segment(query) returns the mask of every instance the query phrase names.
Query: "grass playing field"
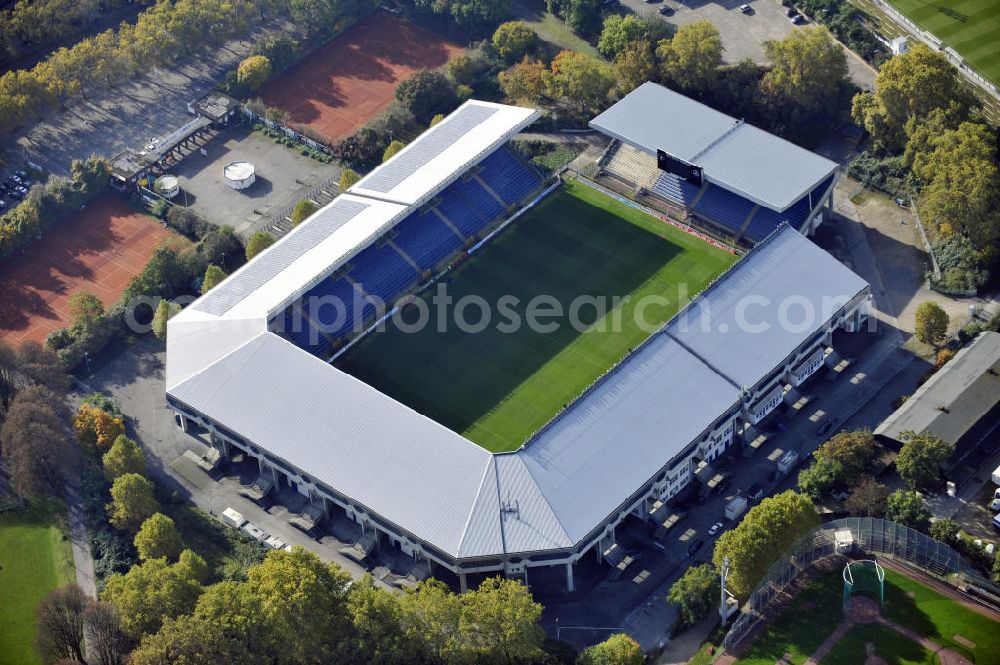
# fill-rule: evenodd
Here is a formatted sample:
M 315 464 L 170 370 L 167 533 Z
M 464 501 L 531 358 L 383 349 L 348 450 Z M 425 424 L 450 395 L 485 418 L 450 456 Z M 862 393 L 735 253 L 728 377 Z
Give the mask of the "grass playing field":
M 1000 84 L 1000 18 L 1000 0 L 889 0 L 891 4 L 916 23 L 956 50 L 981 73 L 996 84 Z
M 337 361 L 338 367 L 492 451 L 514 450 L 649 333 L 633 322 L 637 299 L 652 294 L 666 296 L 670 304 L 648 308 L 645 320 L 662 324 L 678 309 L 677 285 L 686 282 L 688 295 L 693 296 L 734 261 L 734 256 L 581 184 L 571 182 L 539 204 L 447 277 L 445 285 L 456 303 L 464 296 L 481 296 L 493 311 L 492 323 L 479 333 L 459 331 L 450 314 L 446 331 L 439 332 L 435 323 L 410 334 L 389 324 L 384 332 L 375 332 Z M 496 305 L 502 296 L 516 296 L 520 304 L 514 307 L 524 321 L 528 301 L 539 295 L 553 296 L 567 313 L 573 298 L 583 295 L 609 298 L 608 314 L 598 319 L 593 307 L 582 308 L 579 319 L 592 327 L 580 334 L 566 317 L 553 319 L 561 324 L 555 332 L 534 331 L 524 324 L 512 332 L 501 332 L 496 325 L 505 321 Z M 613 331 L 610 297 L 632 295 L 620 309 L 621 331 Z M 476 323 L 480 316 L 478 307 L 469 306 L 464 319 Z M 409 322 L 417 309 L 411 305 L 403 316 Z M 431 322 L 436 322 L 437 310 L 429 306 Z M 433 288 L 423 295 L 424 303 L 429 301 Z
M 38 603 L 49 590 L 70 582 L 75 578 L 69 541 L 63 539 L 63 533 L 53 522 L 57 510 L 54 506 L 34 507 L 24 512 L 8 512 L 0 515 L 0 665 L 23 665 L 39 662 L 33 647 L 35 632 L 35 609 Z
M 883 617 L 958 653 L 978 665 L 1000 665 L 1000 624 L 940 594 L 917 581 L 887 568 L 885 582 L 885 602 L 881 612 Z M 791 655 L 791 663 L 802 664 L 826 639 L 842 619 L 842 578 L 839 569 L 810 582 L 807 588 L 793 599 L 780 617 L 765 628 L 747 648 L 738 661 L 737 665 L 772 665 L 786 654 Z M 928 650 L 885 626 L 872 624 L 855 624 L 821 661 L 821 665 L 853 665 L 866 662 L 866 644 L 874 645 L 876 654 L 889 665 L 932 664 L 939 661 Z

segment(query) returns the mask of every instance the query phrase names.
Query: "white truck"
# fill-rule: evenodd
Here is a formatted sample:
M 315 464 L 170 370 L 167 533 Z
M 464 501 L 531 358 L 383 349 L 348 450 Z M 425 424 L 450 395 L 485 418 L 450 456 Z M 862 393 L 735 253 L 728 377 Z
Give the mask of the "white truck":
M 790 450 L 785 452 L 778 462 L 777 467 L 779 471 L 782 475 L 787 475 L 797 466 L 799 459 L 798 451 Z
M 247 521 L 245 517 L 241 513 L 230 507 L 228 507 L 221 513 L 222 521 L 227 525 L 237 529 L 241 528 Z
M 740 496 L 736 496 L 725 506 L 725 515 L 726 519 L 733 521 L 737 520 L 747 509 L 748 505 L 748 501 L 746 497 Z

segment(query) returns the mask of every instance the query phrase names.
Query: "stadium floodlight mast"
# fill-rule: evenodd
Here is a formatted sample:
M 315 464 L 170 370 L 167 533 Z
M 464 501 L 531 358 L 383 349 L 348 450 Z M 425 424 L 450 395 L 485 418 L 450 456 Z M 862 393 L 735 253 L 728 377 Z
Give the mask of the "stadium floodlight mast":
M 728 609 L 727 596 L 730 595 L 726 588 L 726 582 L 728 575 L 730 563 L 730 558 L 726 555 L 723 560 L 720 578 L 720 603 L 719 612 L 722 626 L 725 626 L 728 616 Z

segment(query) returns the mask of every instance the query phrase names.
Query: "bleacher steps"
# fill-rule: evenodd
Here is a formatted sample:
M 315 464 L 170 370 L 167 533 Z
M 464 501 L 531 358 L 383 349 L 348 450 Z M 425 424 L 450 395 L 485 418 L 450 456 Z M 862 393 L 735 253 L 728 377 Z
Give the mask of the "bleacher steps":
M 435 206 L 432 210 L 451 231 L 458 237 L 464 241 L 467 239 L 453 223 Z
M 400 247 L 392 240 L 389 240 L 385 243 L 394 250 L 419 274 L 423 273 L 423 269 Z
M 474 174 L 473 177 L 479 185 L 499 203 L 505 208 L 511 204 L 502 199 L 497 192 L 492 189 L 478 174 Z
M 709 183 L 704 181 L 702 188 L 688 206 L 689 209 L 694 209 L 708 190 L 709 188 Z

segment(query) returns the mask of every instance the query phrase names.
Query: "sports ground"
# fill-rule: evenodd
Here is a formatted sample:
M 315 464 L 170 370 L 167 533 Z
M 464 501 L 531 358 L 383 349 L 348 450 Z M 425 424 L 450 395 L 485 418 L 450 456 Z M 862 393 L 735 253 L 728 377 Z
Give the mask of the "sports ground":
M 38 662 L 33 643 L 35 632 L 35 608 L 44 595 L 53 588 L 69 583 L 75 576 L 69 542 L 54 522 L 56 513 L 61 509 L 54 503 L 46 506 L 33 506 L 24 512 L 14 511 L 0 514 L 0 665 L 25 665 Z
M 372 334 L 338 360 L 338 367 L 492 451 L 514 450 L 647 336 L 651 330 L 636 321 L 636 306 L 642 297 L 655 294 L 666 297 L 670 304 L 649 306 L 642 317 L 653 326 L 667 321 L 681 305 L 678 286 L 685 283 L 687 299 L 695 295 L 736 260 L 734 256 L 676 228 L 579 183 L 570 182 L 529 211 L 440 282 L 457 304 L 465 296 L 478 296 L 491 307 L 492 321 L 481 332 L 461 331 L 455 323 L 454 308 L 448 311 L 446 329 L 439 332 L 431 288 L 421 296 L 429 311 L 431 323 L 416 332 L 405 332 L 392 325 Z M 582 307 L 577 318 L 588 327 L 580 333 L 566 316 L 543 319 L 560 324 L 554 332 L 533 330 L 526 324 L 506 332 L 497 325 L 510 320 L 497 305 L 502 295 L 519 299 L 513 308 L 524 322 L 529 301 L 540 295 L 555 297 L 566 315 L 577 296 L 606 298 L 607 312 L 599 318 L 595 307 Z M 470 305 L 463 319 L 474 324 L 480 321 L 480 309 Z M 611 298 L 629 295 L 631 299 L 613 311 Z M 411 306 L 403 313 L 404 323 L 413 320 L 418 308 Z
M 842 609 L 842 577 L 839 568 L 825 573 L 814 580 L 790 602 L 779 617 L 761 630 L 751 644 L 741 646 L 741 653 L 735 661 L 729 658 L 724 662 L 740 665 L 773 665 L 779 662 L 800 665 L 812 656 L 819 665 L 873 665 L 880 662 L 889 665 L 951 665 L 959 663 L 974 663 L 978 665 L 1000 665 L 1000 615 L 966 601 L 961 603 L 914 579 L 889 568 L 885 570 L 884 604 L 874 617 L 858 621 L 846 621 Z M 878 608 L 877 601 L 869 600 L 869 606 Z
M 1000 0 L 889 0 L 892 5 L 920 26 L 956 50 L 981 73 L 994 83 L 1000 85 L 1000 19 Z
M 119 199 L 109 196 L 90 203 L 86 208 L 49 230 L 43 240 L 32 244 L 24 252 L 0 263 L 0 339 L 14 345 L 30 340 L 43 343 L 47 334 L 72 322 L 67 303 L 70 296 L 80 290 L 94 293 L 106 306 L 113 303 L 122 293 L 129 280 L 143 269 L 156 247 L 169 238 L 177 238 L 149 216 L 136 212 Z
M 390 104 L 397 84 L 418 70 L 439 68 L 463 49 L 422 28 L 384 12 L 376 14 L 348 30 L 314 52 L 264 87 L 261 96 L 266 105 L 287 111 L 295 123 L 309 126 L 331 140 L 347 137 Z

